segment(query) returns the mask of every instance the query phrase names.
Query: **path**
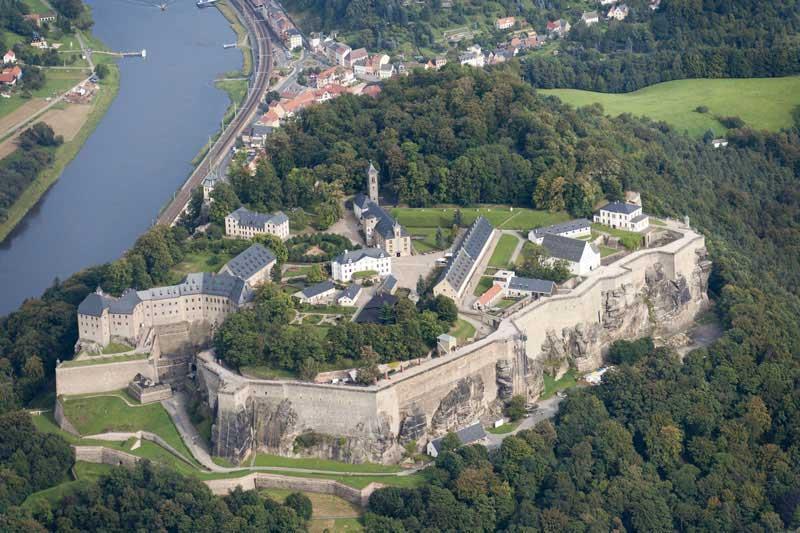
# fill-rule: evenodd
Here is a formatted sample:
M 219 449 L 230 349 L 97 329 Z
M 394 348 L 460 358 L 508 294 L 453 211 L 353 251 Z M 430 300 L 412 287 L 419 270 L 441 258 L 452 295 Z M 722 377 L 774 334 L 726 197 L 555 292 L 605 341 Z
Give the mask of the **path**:
M 508 437 L 514 435 L 523 430 L 532 428 L 539 423 L 545 420 L 553 418 L 558 413 L 559 405 L 564 398 L 555 395 L 550 398 L 538 402 L 538 409 L 527 418 L 523 418 L 518 427 L 509 433 L 501 434 L 497 434 L 487 433 L 487 448 L 492 449 L 499 447 L 503 440 Z
M 517 245 L 512 253 L 511 257 L 509 261 L 509 266 L 515 265 L 518 257 L 519 256 L 524 245 L 526 240 L 521 237 L 518 231 L 514 230 L 502 230 L 503 234 L 511 235 L 517 238 Z

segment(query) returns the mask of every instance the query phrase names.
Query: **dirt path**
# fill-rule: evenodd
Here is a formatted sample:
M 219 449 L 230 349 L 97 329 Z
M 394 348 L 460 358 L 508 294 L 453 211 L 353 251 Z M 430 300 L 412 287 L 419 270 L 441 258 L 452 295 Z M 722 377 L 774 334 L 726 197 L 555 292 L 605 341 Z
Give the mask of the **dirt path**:
M 43 98 L 34 98 L 10 113 L 0 118 L 0 132 L 5 132 L 30 116 L 44 108 L 49 103 Z

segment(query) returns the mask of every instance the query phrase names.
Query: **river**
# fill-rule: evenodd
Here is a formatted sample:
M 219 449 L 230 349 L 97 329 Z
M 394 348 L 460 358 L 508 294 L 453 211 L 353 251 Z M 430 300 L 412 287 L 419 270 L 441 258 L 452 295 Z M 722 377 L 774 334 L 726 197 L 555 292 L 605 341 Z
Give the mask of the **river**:
M 116 259 L 150 226 L 160 209 L 191 173 L 191 160 L 217 129 L 229 102 L 226 94 L 215 87 L 212 81 L 226 72 L 241 69 L 242 55 L 238 49 L 223 50 L 222 45 L 237 39 L 226 20 L 216 8 L 197 9 L 193 0 L 173 1 L 164 12 L 143 0 L 86 0 L 93 10 L 95 35 L 116 51 L 147 49 L 147 58 L 120 59 L 121 84 L 119 93 L 105 117 L 52 188 L 0 247 L 0 316 L 17 308 L 25 298 L 39 295 L 58 277 L 63 279 L 82 268 Z

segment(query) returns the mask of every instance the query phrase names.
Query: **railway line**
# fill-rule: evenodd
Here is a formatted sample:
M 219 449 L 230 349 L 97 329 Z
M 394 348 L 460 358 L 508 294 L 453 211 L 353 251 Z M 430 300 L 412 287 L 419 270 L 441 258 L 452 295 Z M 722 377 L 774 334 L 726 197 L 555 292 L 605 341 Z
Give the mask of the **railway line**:
M 173 225 L 187 206 L 193 191 L 212 170 L 220 164 L 235 145 L 236 139 L 251 122 L 257 112 L 259 104 L 269 85 L 269 80 L 272 67 L 272 45 L 267 24 L 248 0 L 230 0 L 230 4 L 239 14 L 246 26 L 250 35 L 255 67 L 252 74 L 252 82 L 248 90 L 248 94 L 239 112 L 224 130 L 203 159 L 176 193 L 174 197 L 158 216 L 157 224 Z

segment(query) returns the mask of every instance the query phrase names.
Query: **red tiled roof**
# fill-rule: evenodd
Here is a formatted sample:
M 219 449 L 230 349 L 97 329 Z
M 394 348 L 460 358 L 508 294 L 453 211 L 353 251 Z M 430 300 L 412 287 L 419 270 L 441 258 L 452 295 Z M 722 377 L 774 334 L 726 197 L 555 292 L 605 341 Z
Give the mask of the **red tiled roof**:
M 494 284 L 491 288 L 484 293 L 478 300 L 479 305 L 485 305 L 492 300 L 503 290 L 503 286 L 499 284 Z

